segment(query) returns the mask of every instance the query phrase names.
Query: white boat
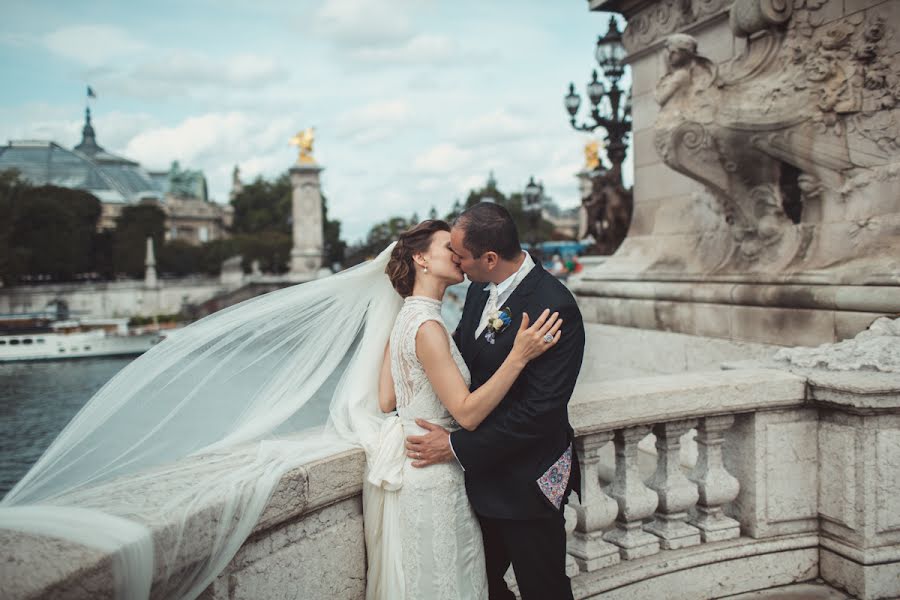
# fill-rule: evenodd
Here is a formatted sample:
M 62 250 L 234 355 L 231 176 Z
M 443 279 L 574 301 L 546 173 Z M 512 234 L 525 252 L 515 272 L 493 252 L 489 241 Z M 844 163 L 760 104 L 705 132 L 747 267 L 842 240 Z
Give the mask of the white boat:
M 68 359 L 89 357 L 138 355 L 148 350 L 162 339 L 158 332 L 140 333 L 129 332 L 126 319 L 103 319 L 105 320 L 57 321 L 41 327 L 24 328 L 20 331 L 8 330 L 0 335 L 0 362 Z

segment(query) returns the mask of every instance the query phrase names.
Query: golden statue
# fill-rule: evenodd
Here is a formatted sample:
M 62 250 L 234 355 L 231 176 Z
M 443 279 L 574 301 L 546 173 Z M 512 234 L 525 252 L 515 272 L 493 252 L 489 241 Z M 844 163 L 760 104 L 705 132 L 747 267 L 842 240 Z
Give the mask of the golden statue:
M 600 148 L 600 142 L 593 140 L 586 144 L 584 148 L 585 162 L 585 170 L 590 171 L 597 170 L 601 165 L 599 154 Z
M 315 164 L 315 160 L 312 155 L 314 139 L 314 128 L 307 128 L 299 132 L 290 140 L 290 144 L 299 147 L 299 155 L 297 159 L 297 164 Z

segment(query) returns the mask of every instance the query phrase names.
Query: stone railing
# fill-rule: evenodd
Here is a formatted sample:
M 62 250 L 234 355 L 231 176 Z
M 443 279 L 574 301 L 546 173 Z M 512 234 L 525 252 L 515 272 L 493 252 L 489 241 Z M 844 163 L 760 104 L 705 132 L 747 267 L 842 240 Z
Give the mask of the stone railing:
M 567 509 L 574 516 L 569 545 L 576 598 L 716 598 L 820 577 L 860 598 L 888 598 L 900 595 L 900 491 L 896 469 L 900 461 L 900 382 L 884 374 L 873 374 L 860 384 L 859 373 L 818 378 L 774 369 L 744 368 L 580 384 L 569 406 L 583 475 L 580 503 L 575 498 Z M 202 598 L 364 598 L 365 558 L 360 490 L 365 458 L 360 451 L 349 451 L 301 466 L 284 476 L 252 534 Z M 0 585 L 3 598 L 89 598 L 112 597 L 111 561 L 101 553 L 63 541 L 0 531 Z M 210 535 L 201 506 L 188 523 L 185 538 L 195 540 L 200 561 L 203 536 Z M 167 535 L 162 525 L 153 536 Z

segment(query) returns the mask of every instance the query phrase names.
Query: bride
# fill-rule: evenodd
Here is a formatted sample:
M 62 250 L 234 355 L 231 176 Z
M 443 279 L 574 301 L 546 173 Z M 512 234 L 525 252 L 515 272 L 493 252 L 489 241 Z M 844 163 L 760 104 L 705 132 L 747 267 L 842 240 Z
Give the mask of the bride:
M 547 343 L 542 339 L 549 333 L 558 341 L 561 322 L 546 312 L 529 327 L 526 314 L 509 355 L 493 377 L 474 392 L 469 393 L 469 371 L 441 318 L 441 302 L 447 287 L 464 279 L 450 246 L 450 226 L 443 221 L 431 220 L 422 222 L 400 236 L 386 269 L 392 285 L 405 300 L 392 329 L 381 366 L 378 401 L 382 412 L 398 411 L 383 423 L 376 459 L 370 462 L 364 504 L 369 569 L 367 599 L 487 599 L 488 592 L 480 527 L 466 495 L 462 470 L 458 463 L 444 463 L 425 469 L 413 468 L 402 443 L 407 435 L 425 433 L 414 421 L 419 418 L 449 429 L 475 429 L 507 393 L 529 360 L 539 356 L 557 342 Z
M 516 354 L 490 384 L 469 395 L 466 369 L 438 317 L 443 288 L 463 278 L 446 243 L 446 225 L 425 222 L 373 260 L 324 279 L 285 288 L 221 310 L 178 331 L 123 368 L 92 397 L 0 503 L 0 528 L 64 539 L 101 551 L 112 564 L 112 594 L 117 598 L 197 599 L 230 563 L 260 519 L 278 483 L 306 463 L 355 447 L 364 449 L 369 470 L 363 487 L 371 598 L 436 597 L 458 588 L 460 597 L 483 597 L 484 566 L 479 531 L 465 496 L 461 469 L 454 465 L 415 471 L 404 458 L 403 436 L 411 418 L 425 416 L 449 425 L 451 416 L 466 427 L 475 427 L 497 402 L 523 363 L 550 345 L 534 342 L 553 324 L 549 317 L 518 333 Z M 397 403 L 398 414 L 386 417 L 382 409 Z

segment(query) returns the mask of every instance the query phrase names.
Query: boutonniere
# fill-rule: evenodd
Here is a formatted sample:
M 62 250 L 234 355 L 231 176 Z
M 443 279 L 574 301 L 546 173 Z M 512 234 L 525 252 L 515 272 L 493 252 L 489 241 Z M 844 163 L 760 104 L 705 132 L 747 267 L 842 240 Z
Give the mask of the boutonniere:
M 496 335 L 505 330 L 512 323 L 511 311 L 509 307 L 505 307 L 496 311 L 490 316 L 486 329 L 485 338 L 488 343 L 495 344 Z

